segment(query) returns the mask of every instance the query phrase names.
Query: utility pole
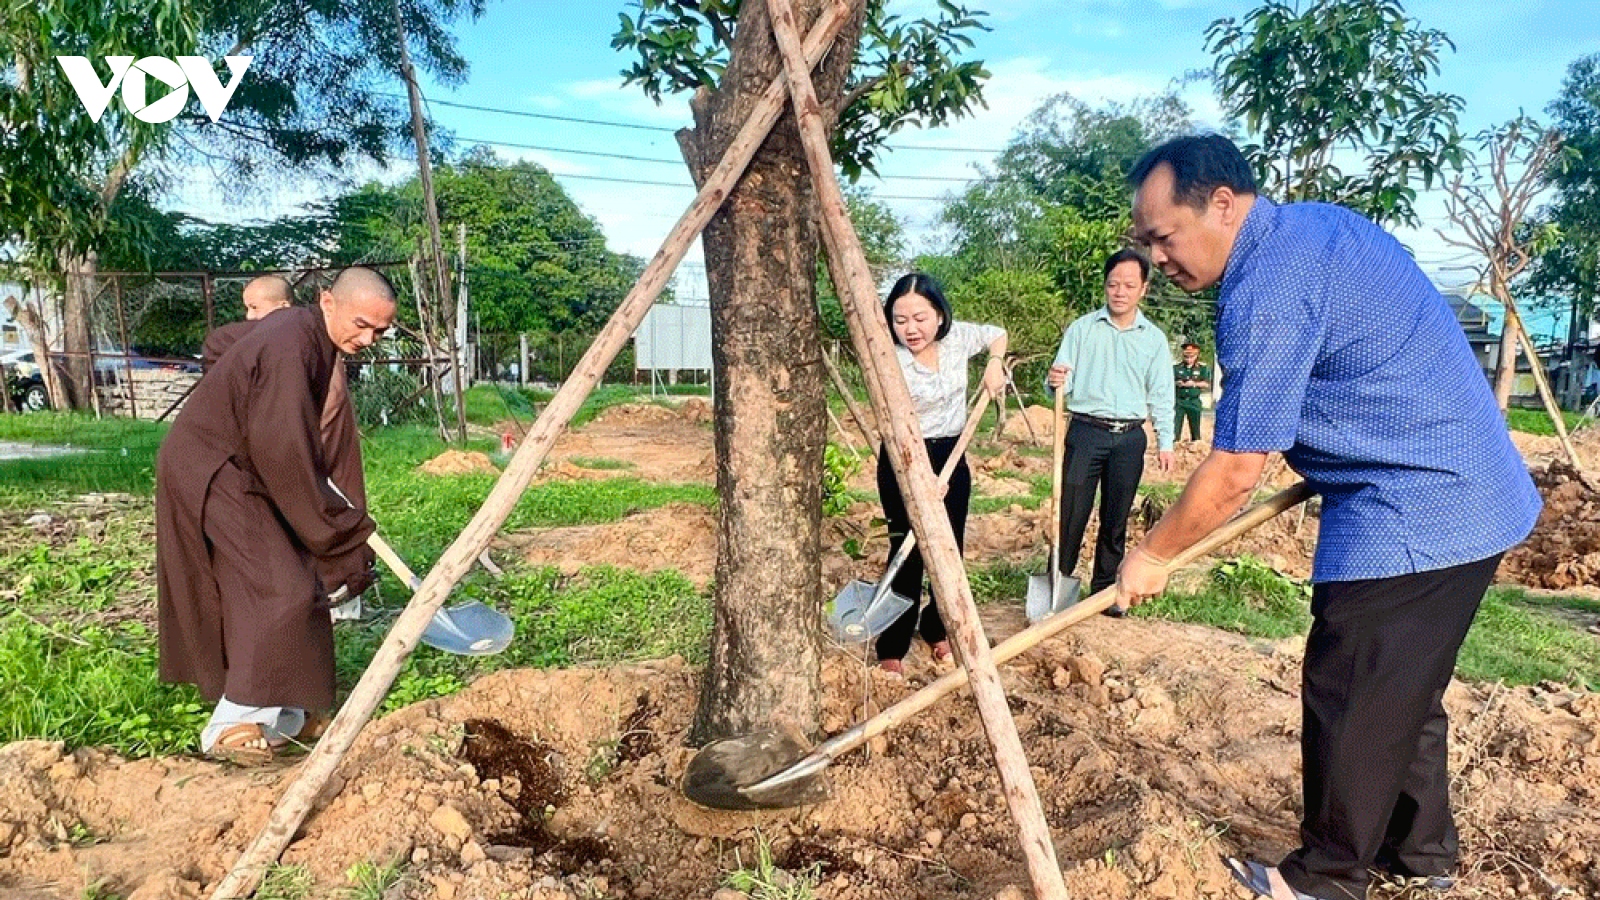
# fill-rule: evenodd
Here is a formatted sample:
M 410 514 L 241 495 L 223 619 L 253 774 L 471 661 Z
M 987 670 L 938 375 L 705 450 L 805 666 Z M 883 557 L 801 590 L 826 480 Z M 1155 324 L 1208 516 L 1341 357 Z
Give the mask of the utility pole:
M 407 85 L 412 131 L 418 155 L 419 178 L 424 194 L 425 211 L 429 227 L 430 246 L 435 278 L 433 294 L 442 304 L 450 296 L 448 275 L 443 254 L 441 230 L 431 173 L 431 162 L 419 88 L 407 46 L 407 37 L 398 0 L 390 0 L 398 32 L 402 75 Z M 458 443 L 466 445 L 466 422 L 464 402 L 465 387 L 460 367 L 459 352 L 452 353 L 452 378 L 455 388 Z M 451 337 L 453 345 L 459 347 L 459 333 Z

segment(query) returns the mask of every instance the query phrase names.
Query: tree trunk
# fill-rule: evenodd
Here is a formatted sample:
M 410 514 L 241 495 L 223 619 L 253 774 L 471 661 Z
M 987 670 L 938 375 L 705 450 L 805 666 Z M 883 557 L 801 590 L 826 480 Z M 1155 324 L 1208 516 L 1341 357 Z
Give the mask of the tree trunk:
M 827 433 L 824 372 L 815 290 L 817 239 L 814 198 L 793 114 L 785 113 L 703 236 L 712 315 L 717 486 L 720 499 L 712 642 L 691 740 L 699 742 L 776 726 L 815 736 L 820 730 L 821 592 L 820 572 L 822 455 Z M 769 82 L 783 70 L 764 3 L 743 5 L 728 67 L 717 91 L 698 93 L 692 103 L 696 127 L 678 137 L 697 183 L 719 157 Z M 837 102 L 852 60 L 865 8 L 856 8 L 817 74 L 823 100 Z M 819 0 L 798 3 L 797 16 L 807 28 L 824 4 Z
M 96 291 L 96 275 L 98 267 L 98 253 L 91 251 L 83 255 L 65 255 L 62 261 L 65 288 L 62 301 L 61 346 L 64 357 L 58 371 L 64 371 L 66 375 L 60 386 L 62 397 L 52 397 L 58 408 L 87 409 L 91 404 L 91 395 L 94 390 L 93 368 L 90 353 L 92 344 L 91 323 L 91 310 Z
M 1509 294 L 1508 288 L 1497 274 L 1491 276 L 1491 292 L 1495 299 L 1501 302 L 1504 310 L 1497 376 L 1495 384 L 1495 396 L 1498 407 L 1503 415 L 1507 413 L 1515 378 L 1518 345 L 1516 337 L 1516 325 L 1514 319 L 1517 315 L 1515 308 L 1506 299 Z

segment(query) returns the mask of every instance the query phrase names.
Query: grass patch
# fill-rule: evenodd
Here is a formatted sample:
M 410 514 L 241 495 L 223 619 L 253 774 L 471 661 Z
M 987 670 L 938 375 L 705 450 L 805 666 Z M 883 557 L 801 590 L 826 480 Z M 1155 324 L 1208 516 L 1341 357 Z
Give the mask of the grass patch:
M 69 494 L 120 492 L 146 496 L 153 492 L 155 455 L 168 426 L 121 418 L 95 419 L 85 414 L 40 412 L 23 415 L 0 415 L 0 440 L 32 444 L 69 447 L 81 451 L 48 458 L 0 461 L 0 505 L 31 505 L 48 498 Z
M 1545 680 L 1570 684 L 1592 691 L 1600 690 L 1600 639 L 1579 630 L 1557 613 L 1563 609 L 1600 615 L 1600 602 L 1573 597 L 1531 597 L 1518 588 L 1496 588 L 1489 590 L 1460 652 L 1457 669 L 1461 677 L 1482 681 L 1502 681 L 1512 684 L 1534 684 Z
M 517 638 L 504 653 L 489 657 L 456 657 L 424 646 L 409 659 L 384 704 L 385 712 L 425 699 L 452 694 L 481 674 L 508 668 L 609 664 L 680 655 L 696 663 L 703 662 L 712 619 L 709 599 L 675 570 L 648 574 L 608 567 L 586 568 L 570 578 L 549 567 L 508 571 L 504 577 L 493 580 L 474 573 L 457 593 L 463 599 L 479 599 L 507 613 L 516 622 Z M 341 630 L 336 656 L 340 688 L 352 687 L 381 643 L 389 623 L 384 621 L 362 628 Z
M 1537 409 L 1519 408 L 1512 408 L 1507 411 L 1507 422 L 1510 430 L 1537 435 L 1555 436 L 1554 422 L 1542 407 Z M 1565 426 L 1569 433 L 1574 430 L 1582 419 L 1581 412 L 1562 411 Z
M 1273 639 L 1281 639 L 1304 633 L 1310 625 L 1309 602 L 1310 585 L 1280 574 L 1256 558 L 1247 556 L 1214 564 L 1201 588 L 1190 591 L 1169 591 L 1161 597 L 1134 609 L 1134 615 L 1203 625 L 1237 633 Z
M 1552 680 L 1592 691 L 1600 690 L 1600 640 L 1584 632 L 1573 619 L 1587 620 L 1600 613 L 1600 601 L 1557 595 L 1530 596 L 1518 587 L 1493 587 L 1487 593 L 1457 660 L 1457 675 L 1465 680 L 1526 685 Z M 1173 591 L 1134 610 L 1133 615 L 1204 625 L 1255 637 L 1281 639 L 1303 635 L 1310 626 L 1309 585 L 1281 575 L 1249 556 L 1216 564 L 1199 590 Z M 976 594 L 980 575 L 973 574 Z
M 821 875 L 821 864 L 814 864 L 798 872 L 791 872 L 778 866 L 774 860 L 770 841 L 758 831 L 755 858 L 746 864 L 735 850 L 734 868 L 726 874 L 724 885 L 745 894 L 753 900 L 813 900 Z
M 597 457 L 585 457 L 575 456 L 568 459 L 572 464 L 585 469 L 605 471 L 622 470 L 630 470 L 636 468 L 634 464 L 628 461 Z
M 1022 563 L 1002 561 L 968 568 L 968 576 L 975 602 L 980 606 L 1000 602 L 1015 603 L 1026 596 L 1028 577 L 1035 572 L 1044 573 L 1047 569 L 1044 557 Z
M 10 741 L 33 738 L 65 741 L 71 747 L 103 744 L 131 757 L 197 751 L 199 734 L 210 713 L 193 687 L 162 684 L 158 678 L 154 635 L 141 623 L 129 622 L 114 626 L 45 626 L 14 611 L 0 620 L 0 682 L 9 686 L 0 696 L 0 740 Z

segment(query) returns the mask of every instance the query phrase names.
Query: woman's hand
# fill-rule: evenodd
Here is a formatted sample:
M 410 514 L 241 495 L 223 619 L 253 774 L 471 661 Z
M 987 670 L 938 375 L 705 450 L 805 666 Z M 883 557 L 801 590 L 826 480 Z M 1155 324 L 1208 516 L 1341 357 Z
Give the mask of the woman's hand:
M 991 356 L 985 368 L 982 379 L 983 387 L 987 389 L 993 398 L 1001 398 L 1005 397 L 1005 389 L 1008 383 L 1008 379 L 1003 360 L 998 357 Z

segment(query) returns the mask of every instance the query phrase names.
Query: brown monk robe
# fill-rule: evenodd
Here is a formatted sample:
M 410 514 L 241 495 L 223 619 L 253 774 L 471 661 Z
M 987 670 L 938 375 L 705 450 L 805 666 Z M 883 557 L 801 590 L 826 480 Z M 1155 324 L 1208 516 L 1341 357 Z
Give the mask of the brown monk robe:
M 377 273 L 358 268 L 345 271 L 315 307 L 285 310 L 247 330 L 200 382 L 163 443 L 157 461 L 157 564 L 162 678 L 195 683 L 206 697 L 259 707 L 331 708 L 334 697 L 332 633 L 323 596 L 343 585 L 358 593 L 371 581 L 372 556 L 364 541 L 375 527 L 366 513 L 352 508 L 327 485 L 330 469 L 319 426 L 339 352 L 357 352 L 379 337 L 394 315 L 392 292 Z
M 358 509 L 367 510 L 360 451 L 360 435 L 350 395 L 346 370 L 342 359 L 334 368 L 320 422 L 323 445 L 333 481 Z M 242 292 L 247 319 L 215 328 L 205 339 L 202 349 L 203 368 L 208 372 L 227 349 L 252 330 L 259 321 L 275 311 L 292 308 L 293 294 L 291 284 L 281 276 L 255 277 Z

